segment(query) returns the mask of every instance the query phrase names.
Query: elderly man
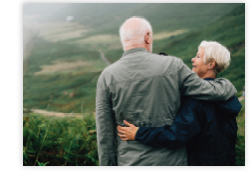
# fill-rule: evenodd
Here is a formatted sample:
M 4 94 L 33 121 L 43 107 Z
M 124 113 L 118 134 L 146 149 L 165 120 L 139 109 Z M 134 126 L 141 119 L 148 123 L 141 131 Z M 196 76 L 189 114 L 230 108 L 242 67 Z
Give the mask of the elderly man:
M 159 166 L 164 165 L 187 165 L 186 147 L 184 146 L 173 149 L 165 148 L 167 147 L 157 148 L 142 144 L 136 141 L 122 141 L 117 134 L 116 125 L 125 126 L 122 120 L 126 120 L 136 126 L 143 127 L 159 127 L 167 124 L 172 125 L 174 119 L 179 109 L 181 96 L 189 96 L 197 99 L 206 100 L 226 100 L 235 95 L 237 91 L 231 83 L 225 79 L 217 79 L 213 81 L 205 81 L 200 78 L 185 65 L 181 59 L 171 56 L 164 56 L 152 54 L 152 28 L 148 21 L 142 18 L 132 17 L 124 22 L 120 28 L 120 37 L 125 51 L 121 59 L 108 67 L 103 71 L 97 83 L 96 106 L 96 115 L 97 137 L 99 159 L 100 165 L 106 166 L 111 165 L 135 165 L 146 166 L 155 165 Z

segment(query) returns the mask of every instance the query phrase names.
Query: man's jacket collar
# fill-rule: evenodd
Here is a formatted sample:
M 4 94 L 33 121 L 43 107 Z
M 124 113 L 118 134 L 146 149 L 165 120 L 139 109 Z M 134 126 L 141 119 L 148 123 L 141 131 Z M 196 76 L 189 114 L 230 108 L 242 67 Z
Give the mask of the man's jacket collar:
M 146 50 L 148 49 L 144 48 L 134 48 L 129 50 L 128 50 L 123 53 L 123 56 L 125 56 L 129 54 L 141 51 L 150 52 Z

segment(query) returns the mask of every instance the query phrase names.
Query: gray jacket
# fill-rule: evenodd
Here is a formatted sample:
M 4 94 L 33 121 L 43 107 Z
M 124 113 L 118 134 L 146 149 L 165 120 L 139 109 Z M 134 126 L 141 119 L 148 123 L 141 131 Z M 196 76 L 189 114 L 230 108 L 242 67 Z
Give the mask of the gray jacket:
M 116 125 L 124 126 L 123 121 L 124 119 L 137 126 L 148 127 L 158 127 L 167 124 L 172 125 L 175 116 L 180 106 L 180 100 L 181 96 L 190 96 L 197 99 L 206 100 L 219 101 L 226 100 L 235 95 L 237 92 L 234 86 L 226 79 L 220 78 L 213 81 L 205 81 L 200 78 L 185 65 L 181 59 L 171 56 L 163 56 L 150 53 L 144 48 L 135 48 L 125 52 L 122 58 L 105 69 L 100 76 L 97 84 L 96 101 L 96 117 L 97 139 L 99 159 L 100 165 L 106 166 L 111 165 L 134 165 L 147 166 L 154 165 L 158 166 L 165 165 L 187 165 L 187 156 L 185 146 L 176 149 L 156 148 L 142 144 L 136 141 L 122 141 L 117 134 Z

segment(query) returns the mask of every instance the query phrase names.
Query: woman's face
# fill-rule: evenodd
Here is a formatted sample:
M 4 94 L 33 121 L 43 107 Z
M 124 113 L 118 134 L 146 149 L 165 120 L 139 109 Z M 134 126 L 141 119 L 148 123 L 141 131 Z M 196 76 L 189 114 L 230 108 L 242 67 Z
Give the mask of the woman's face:
M 201 47 L 200 47 L 196 55 L 197 56 L 191 59 L 192 65 L 193 66 L 192 71 L 194 71 L 200 78 L 204 78 L 204 77 L 206 74 L 208 70 L 208 62 L 206 65 L 204 62 L 204 55 L 205 49 Z

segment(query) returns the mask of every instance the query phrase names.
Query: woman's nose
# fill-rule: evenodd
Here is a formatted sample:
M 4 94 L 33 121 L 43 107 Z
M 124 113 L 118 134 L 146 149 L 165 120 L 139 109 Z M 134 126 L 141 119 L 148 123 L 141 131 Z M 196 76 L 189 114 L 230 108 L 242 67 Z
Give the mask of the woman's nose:
M 192 58 L 191 61 L 192 63 L 194 60 L 194 58 Z

